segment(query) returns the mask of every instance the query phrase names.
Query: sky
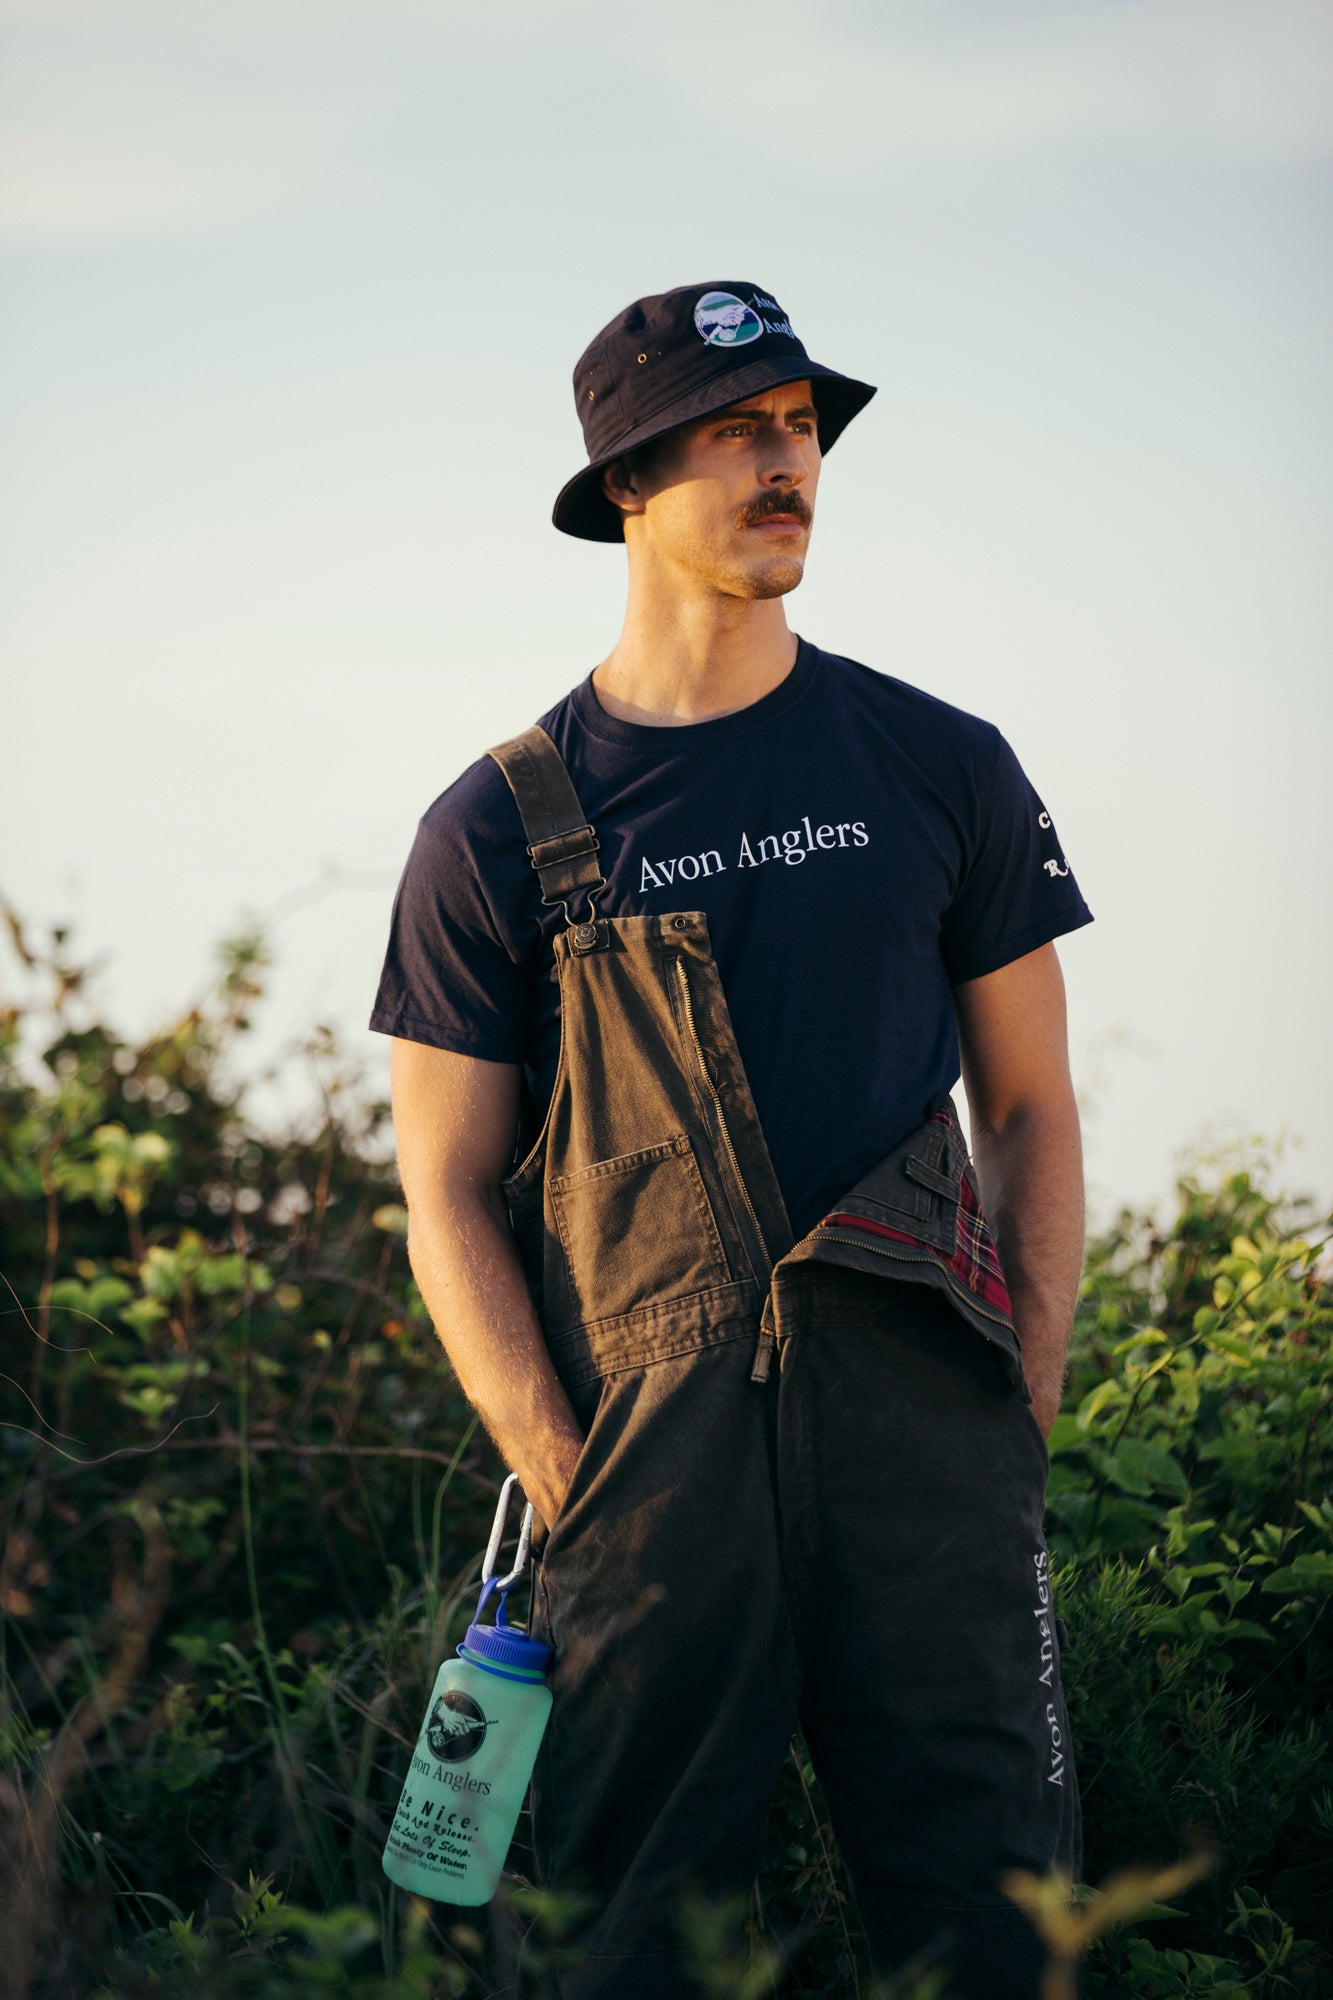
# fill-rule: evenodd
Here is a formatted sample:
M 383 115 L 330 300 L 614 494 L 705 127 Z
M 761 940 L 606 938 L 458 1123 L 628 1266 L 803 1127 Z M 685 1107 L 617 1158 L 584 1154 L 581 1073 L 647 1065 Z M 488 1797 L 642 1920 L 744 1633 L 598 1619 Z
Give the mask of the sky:
M 285 1117 L 306 1088 L 292 1051 L 316 1020 L 334 1024 L 380 1082 L 388 1046 L 366 1031 L 395 884 L 420 813 L 488 745 L 528 725 L 611 649 L 624 600 L 624 552 L 557 535 L 550 502 L 584 457 L 568 378 L 586 340 L 632 298 L 682 283 L 751 280 L 778 298 L 814 357 L 880 386 L 825 468 L 807 578 L 788 606 L 799 633 L 998 723 L 1048 806 L 1097 922 L 1061 943 L 1093 1218 L 1168 1200 L 1181 1167 L 1265 1135 L 1284 1185 L 1333 1205 L 1333 1081 L 1328 1050 L 1333 391 L 1333 13 L 1319 0 L 862 0 L 630 10 L 601 0 L 464 8 L 449 0 L 230 0 L 0 0 L 0 652 L 5 679 L 0 891 L 34 927 L 63 921 L 101 969 L 96 997 L 128 1036 L 160 1028 L 201 989 L 216 941 L 252 912 L 269 921 L 276 963 L 251 1058 L 276 1072 L 256 1104 Z

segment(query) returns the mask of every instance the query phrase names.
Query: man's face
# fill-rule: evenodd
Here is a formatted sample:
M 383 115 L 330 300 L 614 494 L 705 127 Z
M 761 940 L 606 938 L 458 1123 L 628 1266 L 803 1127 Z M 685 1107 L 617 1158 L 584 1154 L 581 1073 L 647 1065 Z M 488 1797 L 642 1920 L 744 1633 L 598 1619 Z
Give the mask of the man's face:
M 713 415 L 681 426 L 654 442 L 632 475 L 632 494 L 616 482 L 622 470 L 614 467 L 607 489 L 613 499 L 628 500 L 626 539 L 632 552 L 642 548 L 653 561 L 721 594 L 750 600 L 785 595 L 801 581 L 812 521 L 821 457 L 810 383 L 804 380 L 762 392 Z

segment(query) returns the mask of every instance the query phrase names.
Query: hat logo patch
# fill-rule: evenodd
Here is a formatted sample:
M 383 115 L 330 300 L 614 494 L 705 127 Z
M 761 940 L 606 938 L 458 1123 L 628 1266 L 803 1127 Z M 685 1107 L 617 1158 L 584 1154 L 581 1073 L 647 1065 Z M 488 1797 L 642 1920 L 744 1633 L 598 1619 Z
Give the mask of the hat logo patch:
M 705 293 L 697 302 L 694 313 L 695 328 L 707 345 L 729 347 L 746 344 L 761 336 L 764 331 L 764 323 L 754 308 L 731 294 L 719 290 Z

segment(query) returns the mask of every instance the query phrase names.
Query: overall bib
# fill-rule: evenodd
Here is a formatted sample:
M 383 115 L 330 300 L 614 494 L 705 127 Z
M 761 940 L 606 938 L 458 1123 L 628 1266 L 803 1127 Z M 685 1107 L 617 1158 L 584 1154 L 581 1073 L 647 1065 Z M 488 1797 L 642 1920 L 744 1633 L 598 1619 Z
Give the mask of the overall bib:
M 562 1037 L 551 1101 L 535 1144 L 504 1185 L 513 1231 L 554 1367 L 586 1437 L 566 1499 L 543 1544 L 534 1583 L 533 1632 L 554 1646 L 554 1708 L 532 1784 L 533 1843 L 544 1886 L 583 1889 L 593 1901 L 581 1967 L 558 1975 L 559 2000 L 677 2000 L 694 1991 L 679 1956 L 683 1897 L 746 1894 L 761 1862 L 773 1784 L 798 1721 L 823 1785 L 875 1968 L 890 1971 L 920 1949 L 948 1957 L 959 1996 L 1035 2000 L 1041 1956 L 1032 1930 L 996 1886 L 1005 1868 L 1079 1870 L 1079 1814 L 1042 1527 L 1048 1461 L 1026 1386 L 1004 1283 L 952 1101 L 889 1152 L 806 1237 L 795 1243 L 737 1048 L 703 912 L 600 918 L 598 846 L 555 745 L 538 727 L 491 751 L 515 793 L 543 902 L 566 908 L 555 946 Z

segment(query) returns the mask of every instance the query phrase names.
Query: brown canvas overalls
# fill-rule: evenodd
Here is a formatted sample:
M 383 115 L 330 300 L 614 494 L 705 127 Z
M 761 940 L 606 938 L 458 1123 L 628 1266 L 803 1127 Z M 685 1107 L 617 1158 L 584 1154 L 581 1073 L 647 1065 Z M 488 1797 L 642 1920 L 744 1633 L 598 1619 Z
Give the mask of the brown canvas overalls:
M 533 1783 L 533 1841 L 543 1882 L 592 1896 L 584 1969 L 561 1975 L 560 2000 L 675 2000 L 694 1991 L 678 1959 L 682 1895 L 746 1892 L 761 1862 L 772 1786 L 798 1720 L 822 1782 L 876 1969 L 891 1969 L 922 1948 L 948 1956 L 960 1995 L 1034 2000 L 1040 1956 L 1030 1929 L 996 1887 L 1005 1868 L 1078 1870 L 1079 1815 L 1042 1530 L 1047 1456 L 1029 1401 L 1003 1281 L 952 1102 L 892 1150 L 803 1241 L 795 1244 L 735 1040 L 701 911 L 609 919 L 597 915 L 598 844 L 552 741 L 537 727 L 492 751 L 513 789 L 545 904 L 564 903 L 567 927 L 555 937 L 562 1038 L 550 1106 L 536 1143 L 504 1185 L 513 1228 L 554 1367 L 587 1436 L 565 1501 L 543 1545 L 534 1587 L 533 1630 L 554 1645 L 554 1707 Z M 820 940 L 793 934 L 792 953 L 819 950 Z

